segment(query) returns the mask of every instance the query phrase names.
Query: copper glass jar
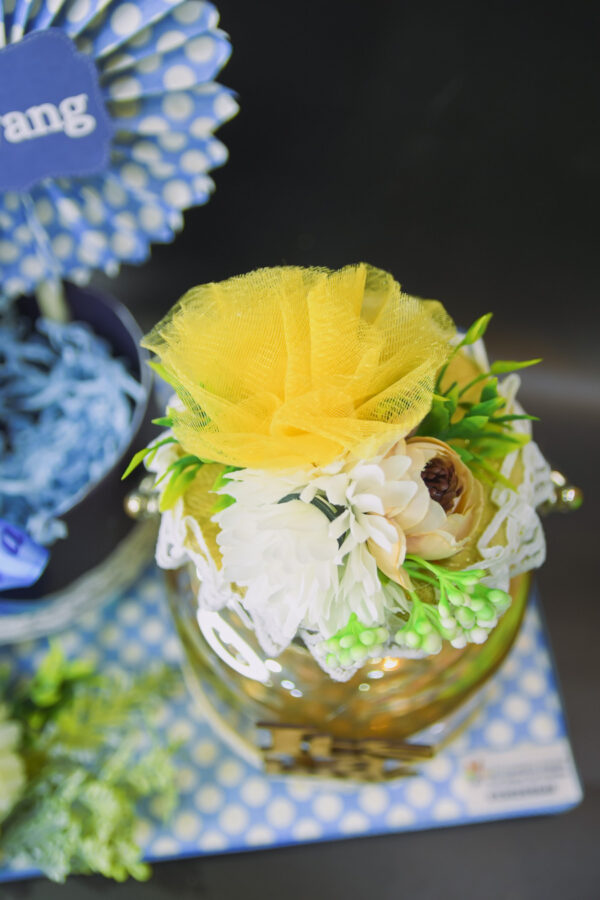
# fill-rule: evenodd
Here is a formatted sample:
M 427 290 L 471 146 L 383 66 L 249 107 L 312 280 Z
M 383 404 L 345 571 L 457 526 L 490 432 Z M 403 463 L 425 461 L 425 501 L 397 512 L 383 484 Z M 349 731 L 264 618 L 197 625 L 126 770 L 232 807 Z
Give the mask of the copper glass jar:
M 445 645 L 439 655 L 418 659 L 387 657 L 369 659 L 348 682 L 335 682 L 327 675 L 300 641 L 295 641 L 274 660 L 265 655 L 242 608 L 214 612 L 200 609 L 197 598 L 200 586 L 192 565 L 167 573 L 170 606 L 185 650 L 188 682 L 205 713 L 222 735 L 248 758 L 257 761 L 266 755 L 257 736 L 257 725 L 279 732 L 327 736 L 331 746 L 344 746 L 344 741 L 372 747 L 381 741 L 390 746 L 414 747 L 406 741 L 434 725 L 435 745 L 449 738 L 463 718 L 459 711 L 469 709 L 482 686 L 501 664 L 517 636 L 526 605 L 530 580 L 529 574 L 517 577 L 511 583 L 512 604 L 484 644 L 471 644 L 460 650 Z M 419 743 L 424 758 L 433 754 Z

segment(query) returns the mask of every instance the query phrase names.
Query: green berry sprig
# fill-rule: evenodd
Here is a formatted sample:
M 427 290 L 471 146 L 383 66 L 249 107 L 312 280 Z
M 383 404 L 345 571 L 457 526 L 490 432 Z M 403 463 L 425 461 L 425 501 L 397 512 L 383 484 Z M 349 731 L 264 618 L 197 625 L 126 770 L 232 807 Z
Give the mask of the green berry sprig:
M 397 631 L 394 637 L 394 642 L 404 649 L 415 651 L 421 651 L 428 655 L 436 655 L 442 648 L 442 638 L 448 636 L 440 621 L 440 617 L 436 607 L 422 602 L 415 593 L 411 592 L 412 607 L 408 621 L 402 628 Z
M 323 650 L 327 652 L 326 663 L 332 668 L 339 666 L 347 667 L 362 662 L 369 656 L 379 656 L 384 655 L 384 646 L 390 636 L 388 630 L 382 626 L 367 626 L 358 619 L 355 613 L 352 613 L 347 625 L 323 643 Z
M 483 643 L 511 602 L 511 596 L 506 592 L 481 583 L 487 572 L 482 568 L 457 571 L 447 569 L 416 556 L 408 555 L 403 566 L 412 580 L 434 585 L 440 593 L 437 604 L 424 603 L 414 592 L 410 593 L 412 607 L 408 621 L 394 636 L 395 642 L 404 648 L 423 651 L 429 655 L 441 651 L 442 639 L 449 640 L 453 647 L 461 650 L 468 643 Z
M 444 640 L 449 641 L 454 648 L 461 649 L 469 643 L 483 643 L 492 629 L 511 603 L 511 596 L 506 592 L 483 584 L 482 580 L 488 573 L 482 568 L 457 571 L 448 569 L 413 555 L 407 555 L 403 566 L 413 582 L 429 584 L 436 588 L 438 599 L 436 603 L 423 602 L 415 591 L 405 591 L 411 602 L 407 620 L 392 637 L 394 643 L 403 649 L 434 656 L 441 651 Z M 346 668 L 363 663 L 369 657 L 386 656 L 386 646 L 391 636 L 387 628 L 381 625 L 367 626 L 352 612 L 347 625 L 320 646 L 326 657 L 326 664 L 332 668 L 339 666 Z M 388 584 L 388 579 L 380 574 L 380 578 Z

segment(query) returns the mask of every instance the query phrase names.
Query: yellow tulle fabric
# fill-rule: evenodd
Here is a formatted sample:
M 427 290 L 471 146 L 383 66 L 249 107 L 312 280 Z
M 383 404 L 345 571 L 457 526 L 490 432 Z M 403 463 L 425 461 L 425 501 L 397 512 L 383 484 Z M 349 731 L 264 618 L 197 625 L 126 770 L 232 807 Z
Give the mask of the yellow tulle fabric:
M 262 269 L 218 283 L 192 288 L 144 340 L 143 345 L 158 355 L 162 369 L 183 403 L 183 410 L 171 410 L 174 434 L 188 453 L 234 466 L 271 469 L 324 465 L 346 452 L 364 458 L 374 455 L 383 443 L 411 432 L 430 408 L 435 375 L 447 357 L 455 326 L 441 305 L 434 301 L 423 301 L 403 293 L 398 283 L 387 273 L 362 263 L 335 271 L 313 268 L 285 267 Z

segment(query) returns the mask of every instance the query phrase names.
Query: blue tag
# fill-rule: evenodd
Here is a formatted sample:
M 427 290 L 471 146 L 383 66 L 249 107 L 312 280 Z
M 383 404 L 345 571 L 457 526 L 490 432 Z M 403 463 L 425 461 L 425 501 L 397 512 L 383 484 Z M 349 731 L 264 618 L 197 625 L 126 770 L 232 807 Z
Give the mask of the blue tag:
M 49 551 L 35 542 L 22 530 L 0 519 L 0 591 L 27 587 L 33 584 L 40 578 L 48 561 Z
M 107 167 L 112 129 L 100 92 L 96 67 L 90 58 L 78 52 L 72 40 L 56 28 L 30 34 L 21 41 L 0 50 L 0 190 L 25 190 L 46 177 L 89 175 L 102 171 Z

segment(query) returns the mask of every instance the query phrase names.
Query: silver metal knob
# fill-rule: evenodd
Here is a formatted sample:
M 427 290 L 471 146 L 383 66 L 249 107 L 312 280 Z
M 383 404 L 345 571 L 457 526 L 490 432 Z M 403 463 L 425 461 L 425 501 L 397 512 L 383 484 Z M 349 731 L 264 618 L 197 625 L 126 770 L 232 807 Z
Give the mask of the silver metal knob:
M 583 502 L 583 493 L 581 489 L 575 485 L 569 484 L 565 476 L 557 470 L 551 471 L 551 479 L 556 489 L 555 494 L 555 499 L 546 502 L 540 508 L 540 512 L 544 514 L 551 512 L 570 512 L 575 511 L 580 508 Z
M 124 500 L 124 508 L 127 515 L 134 519 L 139 520 L 151 518 L 159 514 L 159 495 L 154 486 L 155 480 L 153 476 L 145 476 L 136 489 L 127 494 Z

